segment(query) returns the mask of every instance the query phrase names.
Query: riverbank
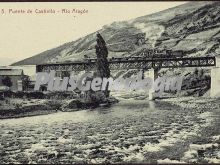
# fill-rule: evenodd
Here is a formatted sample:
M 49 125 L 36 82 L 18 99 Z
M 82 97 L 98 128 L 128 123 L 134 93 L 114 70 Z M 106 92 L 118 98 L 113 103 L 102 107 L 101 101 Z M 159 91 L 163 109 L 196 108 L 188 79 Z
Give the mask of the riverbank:
M 15 118 L 31 116 L 40 115 L 44 115 L 59 112 L 59 111 L 66 112 L 77 111 L 85 109 L 93 109 L 99 107 L 107 107 L 118 102 L 118 100 L 113 97 L 111 97 L 106 100 L 106 102 L 100 103 L 89 103 L 81 101 L 77 99 L 30 99 L 8 98 L 0 101 L 0 119 Z
M 129 103 L 129 100 L 144 100 L 148 101 L 148 95 L 143 92 L 116 92 L 112 92 L 113 97 L 110 97 L 107 102 L 99 104 L 95 103 L 85 103 L 76 99 L 67 98 L 65 99 L 35 99 L 21 98 L 23 99 L 15 98 L 8 98 L 0 101 L 0 119 L 13 118 L 32 116 L 39 115 L 44 115 L 52 113 L 55 113 L 59 111 L 65 112 L 66 111 L 70 112 L 73 111 L 78 111 L 84 109 L 93 109 L 99 107 L 108 107 L 113 104 L 117 103 L 121 100 L 127 100 Z M 216 109 L 220 108 L 220 104 L 218 104 L 220 99 L 216 99 L 203 97 L 180 97 L 169 96 L 154 100 L 155 103 L 160 103 L 178 106 L 184 109 L 196 109 L 201 111 L 204 109 Z
M 2 101 L 1 99 L 0 104 L 0 119 L 13 118 L 26 117 L 28 116 L 43 115 L 57 112 L 61 107 L 62 105 L 60 101 L 49 100 L 45 99 L 46 100 L 40 99 L 26 99 L 10 98 L 6 98 L 6 99 Z
M 181 107 L 181 109 L 189 111 L 193 111 L 198 113 L 198 118 L 206 122 L 202 123 L 196 126 L 197 128 L 197 134 L 189 140 L 185 141 L 185 144 L 187 147 L 180 158 L 176 160 L 174 158 L 173 160 L 166 158 L 167 159 L 158 160 L 159 163 L 220 163 L 220 126 L 219 128 L 220 122 L 220 99 L 218 98 L 193 97 L 182 97 L 178 98 L 166 98 L 161 100 L 161 102 L 164 102 Z
M 166 102 L 171 104 L 173 105 L 177 105 L 184 109 L 208 109 L 206 110 L 220 109 L 220 98 L 201 97 L 200 97 L 174 97 L 170 98 L 165 98 L 161 99 L 162 102 Z

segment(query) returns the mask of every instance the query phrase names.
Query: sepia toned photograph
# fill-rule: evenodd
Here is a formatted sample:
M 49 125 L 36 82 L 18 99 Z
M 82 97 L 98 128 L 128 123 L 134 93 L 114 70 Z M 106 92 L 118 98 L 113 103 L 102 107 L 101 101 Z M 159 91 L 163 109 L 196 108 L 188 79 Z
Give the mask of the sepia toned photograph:
M 220 1 L 91 1 L 77 2 L 0 2 L 0 139 L 0 164 L 178 164 L 220 164 L 220 158 Z

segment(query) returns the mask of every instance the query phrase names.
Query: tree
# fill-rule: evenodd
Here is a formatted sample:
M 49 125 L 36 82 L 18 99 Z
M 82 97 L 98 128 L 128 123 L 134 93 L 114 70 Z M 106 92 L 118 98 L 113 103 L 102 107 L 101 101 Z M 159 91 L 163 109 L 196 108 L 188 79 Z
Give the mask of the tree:
M 10 77 L 9 76 L 5 76 L 2 80 L 2 84 L 10 88 L 13 84 Z
M 96 48 L 97 62 L 97 69 L 99 76 L 108 78 L 110 77 L 110 73 L 109 64 L 107 59 L 108 55 L 108 51 L 106 45 L 106 44 L 102 36 L 98 33 L 97 36 L 97 43 L 95 47 Z
M 29 76 L 24 76 L 22 80 L 23 88 L 24 90 L 28 90 L 28 88 L 30 85 L 30 80 Z
M 194 73 L 196 76 L 197 77 L 199 72 L 198 68 L 195 68 Z
M 93 77 L 88 77 L 84 80 L 86 81 L 90 81 L 95 77 L 105 78 L 109 78 L 110 77 L 110 73 L 109 64 L 107 58 L 108 56 L 108 52 L 105 41 L 104 40 L 100 34 L 98 32 L 96 41 L 97 43 L 95 47 L 96 51 L 97 59 L 96 67 L 97 65 L 96 72 L 94 72 Z M 83 95 L 84 96 L 80 99 L 84 102 L 87 103 L 89 103 L 88 105 L 96 106 L 100 103 L 106 103 L 109 96 L 110 91 L 108 91 L 108 85 L 107 83 L 105 91 L 94 91 L 91 89 L 82 93 Z
M 202 69 L 200 70 L 199 71 L 199 77 L 202 78 L 203 78 L 204 74 L 204 70 Z
M 108 52 L 105 41 L 104 40 L 102 36 L 98 33 L 97 32 L 97 37 L 96 41 L 97 43 L 95 47 L 96 48 L 97 62 L 97 72 L 98 76 L 100 76 L 102 78 L 109 78 L 110 76 L 110 72 L 109 65 L 107 57 L 108 57 Z M 106 97 L 109 97 L 108 84 L 106 87 L 105 93 Z

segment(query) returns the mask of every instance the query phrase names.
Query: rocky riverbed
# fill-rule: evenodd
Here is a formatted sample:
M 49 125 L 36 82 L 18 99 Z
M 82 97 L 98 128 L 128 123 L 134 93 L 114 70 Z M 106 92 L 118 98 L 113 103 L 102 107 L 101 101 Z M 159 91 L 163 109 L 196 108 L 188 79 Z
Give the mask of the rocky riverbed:
M 220 132 L 219 123 L 220 113 L 218 100 L 207 100 L 202 98 L 194 99 L 195 101 L 189 98 L 173 99 L 174 98 L 150 102 L 146 100 L 121 99 L 119 103 L 107 108 L 101 107 L 91 110 L 85 110 L 74 112 L 60 112 L 53 114 L 13 119 L 8 119 L 0 120 L 0 154 L 1 156 L 0 163 L 121 163 L 126 162 L 149 163 L 177 163 L 182 162 L 191 163 L 195 162 L 202 163 L 220 162 L 219 151 L 220 153 Z M 200 108 L 200 105 L 205 106 Z

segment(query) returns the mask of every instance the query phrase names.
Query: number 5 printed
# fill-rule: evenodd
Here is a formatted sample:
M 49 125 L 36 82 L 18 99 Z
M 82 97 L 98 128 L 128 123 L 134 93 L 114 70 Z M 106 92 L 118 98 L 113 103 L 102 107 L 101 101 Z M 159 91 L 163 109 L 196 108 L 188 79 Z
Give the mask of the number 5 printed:
M 5 13 L 4 9 L 1 9 L 1 14 L 4 14 Z

